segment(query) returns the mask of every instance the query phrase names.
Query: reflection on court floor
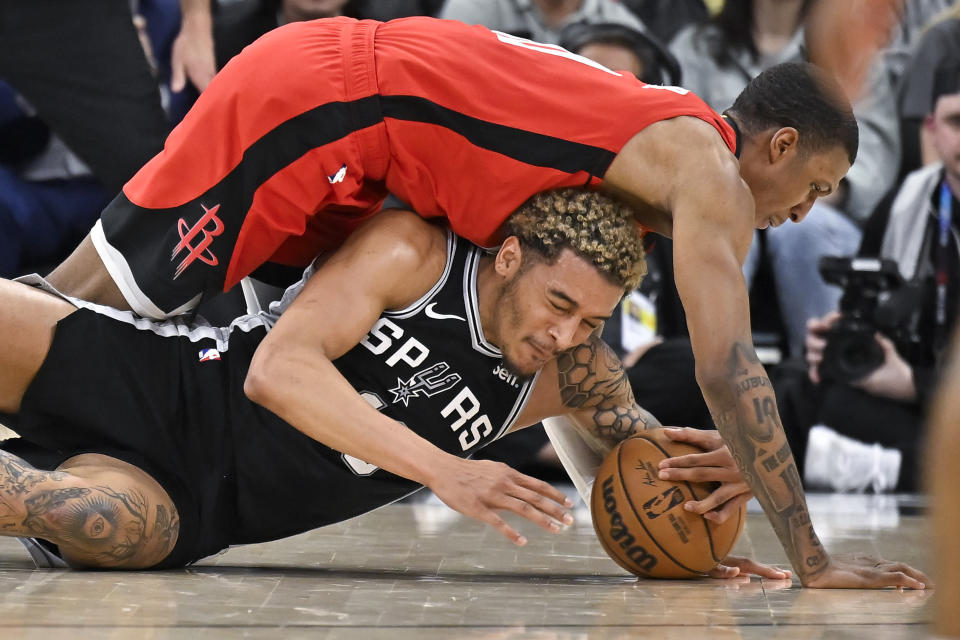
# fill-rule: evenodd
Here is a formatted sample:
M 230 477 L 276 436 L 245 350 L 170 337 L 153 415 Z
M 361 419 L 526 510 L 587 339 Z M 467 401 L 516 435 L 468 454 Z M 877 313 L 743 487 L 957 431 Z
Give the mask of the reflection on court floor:
M 801 590 L 795 582 L 752 579 L 680 581 L 636 581 L 604 556 L 582 503 L 575 511 L 576 524 L 555 536 L 512 519 L 531 542 L 517 549 L 491 529 L 456 514 L 429 497 L 415 502 L 392 505 L 355 520 L 278 542 L 237 548 L 181 571 L 128 573 L 33 570 L 30 558 L 15 539 L 0 538 L 0 638 L 259 638 L 467 640 L 680 639 L 791 639 L 868 638 L 872 640 L 923 638 L 930 592 Z M 818 532 L 831 553 L 865 552 L 905 561 L 926 571 L 931 570 L 922 501 L 914 497 L 811 495 L 810 506 Z M 769 525 L 754 504 L 735 552 L 786 566 L 786 560 Z

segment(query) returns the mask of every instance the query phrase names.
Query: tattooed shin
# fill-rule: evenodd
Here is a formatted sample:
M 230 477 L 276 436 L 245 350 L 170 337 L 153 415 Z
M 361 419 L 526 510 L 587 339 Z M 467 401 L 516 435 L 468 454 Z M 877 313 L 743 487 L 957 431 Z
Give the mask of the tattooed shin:
M 623 366 L 610 347 L 594 336 L 590 341 L 560 353 L 557 357 L 560 395 L 565 405 L 573 409 L 594 408 L 595 436 L 612 441 L 619 441 L 641 430 L 660 426 L 659 422 L 648 412 L 637 405 L 633 395 L 629 380 Z

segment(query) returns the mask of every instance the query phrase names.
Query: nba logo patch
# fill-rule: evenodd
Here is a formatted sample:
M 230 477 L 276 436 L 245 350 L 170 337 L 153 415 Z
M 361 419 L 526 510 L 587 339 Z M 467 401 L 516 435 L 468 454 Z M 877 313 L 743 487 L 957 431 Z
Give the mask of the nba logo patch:
M 222 359 L 218 350 L 211 348 L 203 349 L 199 352 L 199 362 L 212 361 L 218 361 Z

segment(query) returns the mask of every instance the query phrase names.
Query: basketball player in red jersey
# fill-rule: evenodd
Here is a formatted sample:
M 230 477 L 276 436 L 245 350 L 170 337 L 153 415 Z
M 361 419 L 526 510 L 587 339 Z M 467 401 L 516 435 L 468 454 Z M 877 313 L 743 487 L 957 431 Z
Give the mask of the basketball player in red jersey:
M 865 586 L 863 566 L 831 560 L 813 533 L 797 471 L 780 424 L 772 387 L 752 347 L 746 287 L 740 270 L 755 228 L 803 220 L 817 197 L 831 193 L 854 160 L 857 146 L 857 125 L 842 91 L 810 65 L 781 65 L 752 81 L 724 119 L 685 89 L 649 86 L 560 49 L 461 24 L 416 18 L 383 24 L 340 19 L 288 25 L 257 41 L 218 75 L 161 152 L 128 183 L 77 252 L 50 277 L 54 285 L 70 293 L 159 317 L 187 311 L 204 295 L 228 288 L 263 264 L 298 266 L 341 241 L 360 222 L 375 213 L 389 190 L 424 216 L 446 216 L 457 233 L 481 245 L 495 244 L 500 222 L 533 192 L 572 184 L 603 188 L 635 206 L 639 224 L 674 239 L 677 286 L 685 307 L 702 390 L 724 440 L 772 522 L 800 579 L 808 586 Z

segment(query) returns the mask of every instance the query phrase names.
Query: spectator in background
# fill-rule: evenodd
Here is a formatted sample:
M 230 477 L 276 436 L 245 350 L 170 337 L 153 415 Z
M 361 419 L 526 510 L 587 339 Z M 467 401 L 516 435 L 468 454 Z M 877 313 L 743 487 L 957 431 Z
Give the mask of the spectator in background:
M 898 20 L 890 35 L 889 41 L 882 49 L 882 54 L 886 59 L 886 67 L 890 73 L 895 86 L 898 86 L 908 68 L 921 39 L 931 25 L 947 12 L 958 5 L 957 0 L 898 0 Z M 921 119 L 928 111 L 920 115 Z
M 656 38 L 644 32 L 619 23 L 593 23 L 579 22 L 568 25 L 560 34 L 559 45 L 572 52 L 581 55 L 614 70 L 627 71 L 646 83 L 676 85 L 680 84 L 680 68 L 678 62 Z
M 865 285 L 851 280 L 845 292 L 842 311 L 811 320 L 806 342 L 808 371 L 796 382 L 779 383 L 783 422 L 807 484 L 837 490 L 916 490 L 919 446 L 927 401 L 936 383 L 949 332 L 956 323 L 960 269 L 960 100 L 960 69 L 950 63 L 935 71 L 930 100 L 933 108 L 924 120 L 940 162 L 910 173 L 893 196 L 882 202 L 866 227 L 860 255 L 892 259 L 906 284 L 888 298 L 880 297 L 876 312 L 862 314 L 871 330 L 859 333 L 859 342 L 829 333 L 832 328 L 847 326 L 857 315 L 848 302 L 864 295 Z M 866 364 L 870 350 L 876 355 L 875 369 Z
M 349 0 L 344 9 L 344 15 L 361 19 L 373 19 L 383 21 L 404 17 L 417 16 L 436 16 L 443 4 L 444 0 Z
M 81 240 L 111 197 L 101 183 L 91 175 L 89 168 L 56 136 L 21 97 L 5 82 L 0 82 L 0 277 L 8 278 L 18 276 L 29 270 L 40 271 L 57 263 Z
M 217 68 L 222 68 L 228 61 L 245 47 L 272 29 L 287 23 L 324 18 L 341 16 L 347 0 L 323 0 L 319 2 L 315 0 L 241 0 L 222 6 L 213 20 L 214 45 Z
M 180 30 L 173 44 L 170 57 L 171 73 L 171 91 L 179 93 L 191 86 L 198 92 L 202 92 L 222 65 L 242 48 L 270 29 L 289 22 L 345 15 L 360 19 L 386 20 L 415 15 L 435 15 L 443 0 L 258 0 L 225 3 L 221 9 L 226 14 L 222 20 L 215 20 L 210 0 L 180 0 L 181 16 Z M 229 41 L 221 43 L 220 38 L 229 37 Z
M 0 81 L 0 276 L 13 277 L 30 270 L 42 271 L 62 261 L 83 236 L 116 191 L 161 148 L 167 127 L 149 54 L 141 38 L 143 22 L 127 2 L 60 3 L 42 0 L 28 3 L 4 3 L 0 11 L 0 75 L 6 82 Z
M 92 0 L 84 2 L 63 2 L 56 0 L 31 0 L 27 2 L 4 2 L 0 8 L 0 76 L 25 98 L 43 121 L 92 171 L 110 193 L 116 193 L 136 171 L 161 149 L 167 127 L 156 80 L 142 48 L 134 23 L 130 3 L 113 0 Z
M 653 35 L 663 42 L 670 42 L 677 34 L 681 30 L 690 25 L 706 22 L 711 17 L 705 0 L 621 0 L 621 3 L 633 12 L 649 29 Z
M 902 75 L 899 92 L 900 121 L 903 144 L 903 155 L 901 173 L 905 174 L 938 159 L 928 137 L 929 129 L 922 126 L 927 115 L 932 112 L 931 96 L 935 72 L 947 66 L 960 66 L 960 4 L 956 4 L 939 20 L 935 21 L 917 42 L 912 56 L 904 63 L 905 71 Z
M 468 24 L 477 24 L 539 42 L 557 44 L 563 27 L 578 22 L 603 23 L 618 23 L 640 31 L 646 31 L 646 27 L 635 15 L 615 0 L 446 0 L 438 18 L 459 20 Z
M 789 356 L 802 356 L 806 321 L 837 307 L 840 291 L 822 281 L 816 268 L 822 255 L 850 255 L 856 251 L 861 235 L 859 227 L 895 181 L 899 156 L 898 130 L 893 90 L 882 68 L 878 66 L 870 78 L 867 91 L 854 106 L 860 130 L 860 149 L 855 163 L 836 193 L 817 199 L 807 225 L 787 225 L 757 233 L 744 267 L 745 275 L 750 286 L 765 254 L 771 265 L 780 312 L 785 328 Z M 721 112 L 730 107 L 738 92 L 764 69 L 781 62 L 803 60 L 805 56 L 803 22 L 812 0 L 727 0 L 716 18 L 705 25 L 689 27 L 677 36 L 669 47 L 681 64 L 684 86 L 702 97 L 711 107 Z M 764 302 L 755 300 L 755 306 Z

